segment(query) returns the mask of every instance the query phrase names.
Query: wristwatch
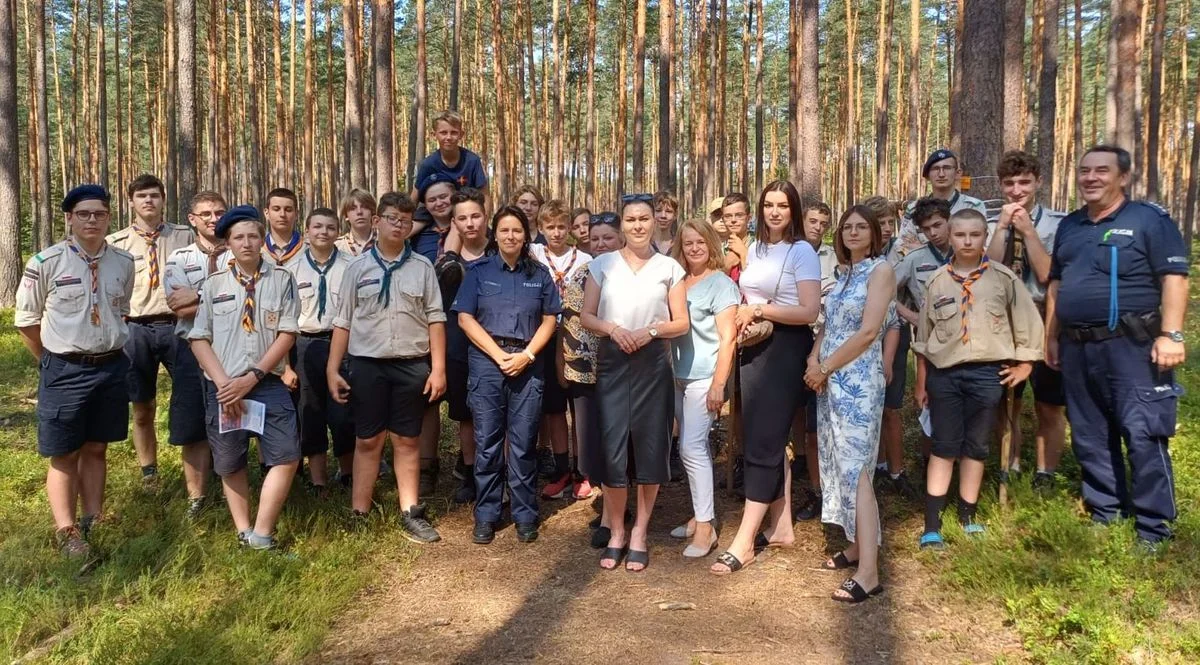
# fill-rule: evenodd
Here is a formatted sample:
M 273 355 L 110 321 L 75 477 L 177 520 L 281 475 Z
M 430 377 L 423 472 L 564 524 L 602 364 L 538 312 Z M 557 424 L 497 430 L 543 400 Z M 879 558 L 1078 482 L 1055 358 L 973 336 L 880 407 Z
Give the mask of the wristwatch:
M 819 370 L 824 376 L 828 376 L 831 371 L 826 363 L 823 362 L 819 364 Z
M 1174 342 L 1179 343 L 1183 343 L 1185 340 L 1184 332 L 1180 331 L 1162 331 L 1159 335 L 1169 339 Z
M 260 381 L 264 379 L 267 373 L 256 367 L 251 367 L 246 373 L 254 375 L 256 381 Z
M 525 349 L 524 351 L 524 355 L 532 362 L 536 360 L 536 358 L 535 354 L 530 351 L 529 349 Z
M 648 332 L 651 338 L 657 338 L 659 334 L 658 328 L 652 326 L 648 328 Z
M 763 317 L 763 310 L 761 305 L 756 305 L 753 310 L 753 315 L 756 320 L 761 320 Z

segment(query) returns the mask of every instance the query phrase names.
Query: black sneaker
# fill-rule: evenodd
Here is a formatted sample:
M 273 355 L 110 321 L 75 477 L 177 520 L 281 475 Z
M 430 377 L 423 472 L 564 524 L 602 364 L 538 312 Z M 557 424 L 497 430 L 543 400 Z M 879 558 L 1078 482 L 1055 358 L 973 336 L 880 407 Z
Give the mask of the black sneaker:
M 425 544 L 440 541 L 440 536 L 426 518 L 426 504 L 417 504 L 400 513 L 400 524 L 402 535 L 408 540 L 421 544 Z
M 892 489 L 898 494 L 906 500 L 914 502 L 920 500 L 920 494 L 912 484 L 907 476 L 906 472 L 902 471 L 896 478 L 890 478 Z
M 794 512 L 794 516 L 797 521 L 809 521 L 818 518 L 821 513 L 821 495 L 810 490 L 803 490 L 801 495 L 802 501 L 799 502 Z
M 473 475 L 467 475 L 461 479 L 460 485 L 455 491 L 453 499 L 455 503 L 462 504 L 470 503 L 476 501 L 476 489 Z
M 419 496 L 424 497 L 431 496 L 435 493 L 440 469 L 439 461 L 435 459 L 429 463 L 429 465 L 420 469 L 419 474 Z
M 495 527 L 494 523 L 488 522 L 476 522 L 472 534 L 472 541 L 476 544 L 485 545 L 493 542 L 495 535 Z
M 538 451 L 538 470 L 539 476 L 545 479 L 549 479 L 555 477 L 557 472 L 553 452 L 548 448 L 543 448 Z
M 535 521 L 531 523 L 516 523 L 515 528 L 518 541 L 525 543 L 529 543 L 533 542 L 537 539 L 539 534 L 538 529 L 538 525 Z
M 1056 478 L 1054 472 L 1037 471 L 1032 481 L 1032 488 L 1037 492 L 1041 494 L 1048 494 L 1054 491 L 1056 484 Z

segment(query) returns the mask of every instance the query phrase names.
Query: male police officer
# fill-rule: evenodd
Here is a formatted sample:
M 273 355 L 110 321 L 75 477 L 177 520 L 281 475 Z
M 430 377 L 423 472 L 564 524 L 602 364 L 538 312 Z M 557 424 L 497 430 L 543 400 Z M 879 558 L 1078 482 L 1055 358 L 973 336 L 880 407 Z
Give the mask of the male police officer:
M 88 555 L 87 532 L 102 510 L 106 472 L 106 443 L 125 440 L 128 430 L 128 394 L 124 387 L 129 364 L 122 351 L 129 334 L 124 318 L 128 314 L 134 286 L 134 261 L 131 255 L 104 242 L 110 216 L 108 192 L 99 185 L 83 185 L 68 192 L 61 205 L 71 232 L 68 238 L 31 258 L 18 289 L 14 322 L 27 349 L 41 361 L 37 411 L 39 455 L 50 458 L 46 486 L 56 530 L 56 540 L 64 555 L 76 557 Z M 81 499 L 84 515 L 76 527 L 76 502 Z
M 963 173 L 956 154 L 946 149 L 938 149 L 929 155 L 922 168 L 922 177 L 929 182 L 931 189 L 930 196 L 950 203 L 950 215 L 964 209 L 975 209 L 987 216 L 986 205 L 980 200 L 961 193 L 957 188 Z M 915 202 L 909 204 L 901 221 L 901 243 L 910 245 L 909 249 L 914 249 L 920 239 L 918 234 L 920 230 L 912 218 Z
M 187 344 L 175 334 L 176 316 L 168 304 L 162 282 L 166 262 L 171 252 L 195 242 L 194 232 L 187 225 L 163 223 L 165 192 L 164 184 L 155 176 L 147 174 L 136 178 L 126 189 L 135 218 L 131 226 L 111 234 L 107 242 L 133 255 L 136 269 L 133 296 L 128 317 L 129 337 L 125 350 L 130 362 L 128 381 L 129 398 L 133 403 L 133 441 L 142 470 L 144 487 L 151 492 L 157 490 L 157 439 L 155 429 L 156 393 L 159 364 L 166 368 L 173 381 L 169 409 L 169 444 L 183 446 L 193 445 L 204 441 L 203 399 L 200 389 L 199 368 Z
M 1082 155 L 1077 180 L 1086 206 L 1061 220 L 1055 242 L 1047 295 L 1047 364 L 1062 369 L 1074 450 L 1082 472 L 1083 498 L 1095 522 L 1107 523 L 1132 511 L 1138 537 L 1148 552 L 1171 535 L 1169 523 L 1176 515 L 1172 473 L 1167 444 L 1175 429 L 1177 401 L 1182 392 L 1171 371 L 1185 360 L 1183 327 L 1187 298 L 1188 253 L 1174 221 L 1158 206 L 1128 200 L 1125 193 L 1130 181 L 1131 159 L 1129 152 L 1119 147 L 1095 146 Z M 1131 497 L 1127 489 L 1121 443 L 1124 437 L 1133 474 Z

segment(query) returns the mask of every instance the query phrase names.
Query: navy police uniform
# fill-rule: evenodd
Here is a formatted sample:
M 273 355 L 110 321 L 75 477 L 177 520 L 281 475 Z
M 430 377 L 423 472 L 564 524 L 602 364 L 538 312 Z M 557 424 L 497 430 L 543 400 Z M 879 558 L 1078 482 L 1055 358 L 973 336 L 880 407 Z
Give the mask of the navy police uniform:
M 510 449 L 507 471 L 513 521 L 519 524 L 537 523 L 538 513 L 536 490 L 536 449 L 544 385 L 543 357 L 539 356 L 517 377 L 506 377 L 492 359 L 478 347 L 471 346 L 468 351 L 468 400 L 473 417 L 476 447 L 475 479 L 477 494 L 475 517 L 477 522 L 497 523 L 501 518 L 502 470 L 505 464 L 504 446 L 506 439 Z M 562 310 L 560 296 L 547 269 L 529 256 L 511 270 L 499 255 L 492 255 L 470 265 L 452 307 L 453 312 L 471 314 L 503 351 L 510 353 L 523 353 L 541 325 L 543 315 L 558 315 Z
M 1132 511 L 1138 536 L 1153 543 L 1169 537 L 1176 510 L 1168 441 L 1175 431 L 1177 401 L 1183 390 L 1175 383 L 1173 371 L 1159 372 L 1151 359 L 1161 298 L 1161 277 L 1188 274 L 1187 250 L 1174 221 L 1160 208 L 1150 203 L 1127 201 L 1112 214 L 1093 223 L 1083 208 L 1062 219 L 1055 239 L 1050 279 L 1059 281 L 1055 312 L 1060 326 L 1060 358 L 1073 446 L 1083 477 L 1083 498 L 1095 521 L 1107 522 Z M 1121 450 L 1121 438 L 1125 438 L 1133 477 L 1130 497 Z

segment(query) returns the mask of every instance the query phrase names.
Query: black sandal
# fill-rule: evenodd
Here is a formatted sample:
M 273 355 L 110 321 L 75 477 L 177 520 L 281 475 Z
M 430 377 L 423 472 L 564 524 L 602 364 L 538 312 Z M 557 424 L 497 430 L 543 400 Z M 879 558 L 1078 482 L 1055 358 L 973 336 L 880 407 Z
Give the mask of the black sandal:
M 755 554 L 759 554 L 769 548 L 778 548 L 782 549 L 791 547 L 791 545 L 773 542 L 766 537 L 764 533 L 760 532 L 756 535 L 753 546 Z
M 848 560 L 844 551 L 838 553 L 833 557 L 822 564 L 822 569 L 828 571 L 841 570 L 856 567 L 858 563 L 858 560 L 852 561 Z
M 648 566 L 650 558 L 648 550 L 641 551 L 637 550 L 629 549 L 625 561 L 625 568 L 627 572 L 639 573 L 644 571 Z M 641 564 L 641 569 L 632 569 L 628 566 L 631 564 Z
M 618 567 L 625 556 L 629 546 L 623 546 L 621 547 L 606 547 L 602 553 L 601 560 L 610 559 L 615 562 L 612 568 L 608 568 L 601 566 L 602 569 L 607 570 L 614 570 Z
M 865 601 L 874 596 L 881 594 L 884 590 L 882 585 L 878 585 L 872 590 L 868 592 L 853 578 L 847 578 L 839 587 L 839 589 L 849 594 L 851 598 L 846 598 L 832 593 L 831 598 L 835 601 L 850 604 L 857 604 Z
M 753 558 L 744 563 L 729 551 L 725 551 L 716 557 L 716 563 L 722 564 L 729 568 L 729 572 L 721 572 L 713 571 L 710 567 L 710 572 L 715 575 L 722 576 L 731 574 L 737 572 L 754 561 Z

